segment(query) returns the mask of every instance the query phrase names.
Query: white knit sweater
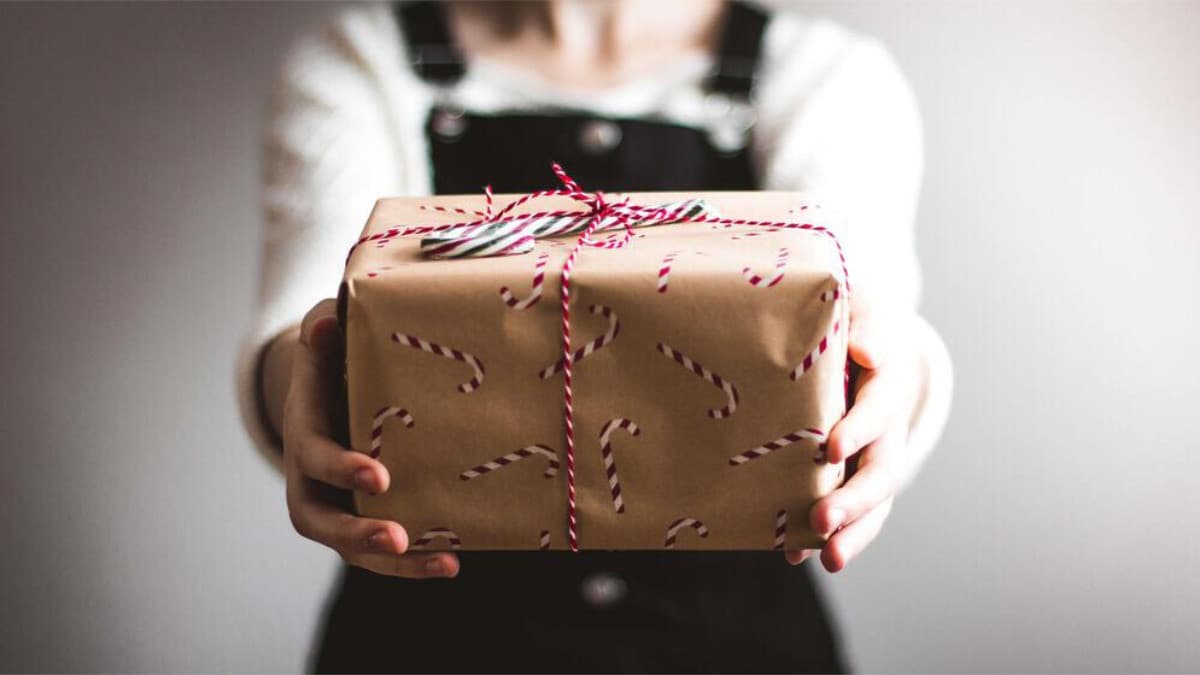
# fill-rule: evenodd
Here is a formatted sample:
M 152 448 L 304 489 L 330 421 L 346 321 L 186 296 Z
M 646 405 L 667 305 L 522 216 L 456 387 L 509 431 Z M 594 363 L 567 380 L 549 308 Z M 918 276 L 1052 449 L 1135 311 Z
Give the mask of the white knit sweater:
M 259 397 L 258 362 L 268 341 L 298 322 L 313 303 L 336 294 L 347 249 L 357 237 L 377 197 L 416 196 L 431 192 L 431 169 L 424 125 L 436 93 L 407 68 L 404 39 L 387 4 L 351 5 L 322 30 L 301 40 L 288 56 L 269 106 L 263 145 L 263 201 L 265 225 L 257 317 L 242 350 L 237 367 L 240 406 L 247 429 L 267 457 L 278 457 L 277 443 L 264 424 Z M 915 310 L 921 286 L 914 245 L 914 219 L 923 163 L 920 121 L 913 95 L 890 55 L 878 42 L 853 34 L 828 21 L 781 13 L 770 19 L 763 48 L 763 63 L 752 101 L 757 117 L 752 152 L 764 189 L 818 192 L 846 215 L 845 245 L 857 292 L 870 293 L 877 301 Z M 470 112 L 522 111 L 554 106 L 624 117 L 651 116 L 690 126 L 705 125 L 705 97 L 700 84 L 712 60 L 697 58 L 608 91 L 593 93 L 568 92 L 503 64 L 477 59 L 469 64 L 465 77 L 447 94 Z M 950 396 L 950 366 L 939 337 L 922 321 L 920 344 L 932 364 L 930 384 L 912 427 L 911 447 L 921 454 L 933 445 L 944 423 Z

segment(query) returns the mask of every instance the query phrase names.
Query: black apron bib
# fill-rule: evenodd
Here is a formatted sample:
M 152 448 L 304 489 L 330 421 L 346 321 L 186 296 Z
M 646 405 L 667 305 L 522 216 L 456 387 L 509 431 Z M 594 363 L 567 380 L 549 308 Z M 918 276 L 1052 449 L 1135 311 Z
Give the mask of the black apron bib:
M 779 552 L 465 552 L 458 579 L 410 580 L 385 577 L 352 567 L 346 569 L 327 616 L 315 666 L 321 672 L 842 672 L 844 668 L 832 628 L 806 569 L 789 567 Z M 436 194 L 476 193 L 487 183 L 498 192 L 529 192 L 550 186 L 549 162 L 558 160 L 586 190 L 756 190 L 748 155 L 748 123 L 715 132 L 642 119 L 606 119 L 567 110 L 541 115 L 479 116 L 441 105 L 432 110 L 427 125 Z M 715 104 L 746 102 L 767 17 L 743 4 L 732 4 L 728 13 L 716 71 L 707 84 Z M 432 84 L 450 85 L 463 74 L 463 60 L 449 39 L 441 9 L 430 3 L 398 5 L 396 12 L 409 43 L 409 56 L 417 73 Z

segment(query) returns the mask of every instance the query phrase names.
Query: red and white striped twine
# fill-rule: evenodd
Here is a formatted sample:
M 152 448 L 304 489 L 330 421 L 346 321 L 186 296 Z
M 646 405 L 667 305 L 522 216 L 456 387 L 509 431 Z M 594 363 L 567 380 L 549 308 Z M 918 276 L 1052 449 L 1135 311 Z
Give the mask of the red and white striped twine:
M 539 550 L 549 550 L 551 546 L 551 533 L 547 530 L 541 530 L 539 538 Z
M 471 366 L 474 371 L 474 376 L 466 382 L 457 386 L 462 393 L 470 393 L 481 386 L 484 376 L 484 367 L 481 361 L 473 355 L 456 349 L 450 348 L 413 336 L 395 332 L 392 337 L 394 341 L 400 344 L 444 357 L 459 361 Z
M 490 205 L 490 188 L 484 192 L 489 195 L 489 211 L 480 219 L 468 222 L 421 226 L 401 226 L 362 236 L 350 249 L 347 255 L 347 265 L 357 248 L 366 243 L 381 243 L 398 237 L 424 234 L 489 225 L 501 220 L 515 209 L 533 200 L 546 197 L 565 196 L 582 203 L 587 210 L 575 213 L 591 218 L 589 224 L 579 233 L 562 267 L 561 284 L 562 345 L 563 351 L 563 420 L 565 429 L 568 503 L 568 540 L 571 551 L 578 551 L 578 526 L 576 508 L 574 418 L 572 383 L 572 369 L 575 358 L 571 345 L 570 308 L 571 277 L 579 254 L 584 247 L 596 245 L 590 237 L 607 217 L 628 233 L 636 225 L 681 222 L 706 223 L 723 227 L 746 226 L 783 229 L 806 230 L 829 238 L 837 252 L 847 293 L 850 289 L 848 270 L 842 245 L 833 231 L 824 226 L 811 223 L 725 218 L 701 211 L 694 211 L 695 204 L 684 203 L 667 208 L 651 208 L 623 203 L 616 205 L 607 201 L 603 193 L 587 193 L 556 163 L 552 168 L 563 188 L 538 191 L 522 196 L 498 211 L 492 212 Z M 522 217 L 528 220 L 554 215 L 566 215 L 573 212 L 560 211 L 527 214 Z M 627 238 L 613 242 L 601 242 L 606 247 L 618 248 L 628 242 Z M 476 360 L 473 364 L 477 369 L 477 379 L 482 380 L 482 365 Z M 492 251 L 492 253 L 506 253 L 510 251 Z
M 773 227 L 760 231 L 746 232 L 735 234 L 730 237 L 731 240 L 739 240 L 761 236 L 780 231 L 781 228 Z
M 826 437 L 825 433 L 816 429 L 808 428 L 792 432 L 774 440 L 766 442 L 762 445 L 734 456 L 729 461 L 730 465 L 737 466 L 762 457 L 776 450 L 780 449 L 798 441 L 806 440 L 824 444 Z
M 562 353 L 564 420 L 566 448 L 568 503 L 568 544 L 571 551 L 579 551 L 575 474 L 575 452 L 574 417 L 572 380 L 574 359 L 571 342 L 570 309 L 570 281 L 576 261 L 585 241 L 600 222 L 602 209 L 597 203 L 592 223 L 579 237 L 569 253 L 562 269 L 560 286 Z M 578 186 L 555 164 L 555 173 L 569 190 L 578 190 Z M 617 325 L 614 320 L 613 336 Z M 598 203 L 603 199 L 597 194 Z
M 785 247 L 781 247 L 778 252 L 774 271 L 769 275 L 765 277 L 758 276 L 749 266 L 743 268 L 743 275 L 746 281 L 757 288 L 769 288 L 778 284 L 782 279 L 784 275 L 783 271 L 787 264 L 789 255 L 789 250 Z
M 549 254 L 543 253 L 537 257 L 530 295 L 520 300 L 514 297 L 508 286 L 501 287 L 499 293 L 506 305 L 515 310 L 522 310 L 527 309 L 538 302 L 542 296 L 545 274 L 545 267 L 549 258 Z
M 393 406 L 385 406 L 378 411 L 373 420 L 371 431 L 369 454 L 372 458 L 378 458 L 382 452 L 383 444 L 383 427 L 386 420 L 393 417 L 399 418 L 405 426 L 411 428 L 414 424 L 414 420 L 405 408 Z
M 604 316 L 608 321 L 609 325 L 605 333 L 592 340 L 574 352 L 572 360 L 577 362 L 611 343 L 620 332 L 620 321 L 611 308 L 599 305 L 593 305 L 589 308 L 592 314 Z M 565 359 L 560 357 L 556 362 L 540 371 L 539 376 L 542 380 L 548 380 L 564 369 Z
M 609 482 L 612 501 L 615 511 L 621 515 L 625 510 L 619 478 L 610 439 L 612 433 L 618 429 L 626 429 L 631 436 L 638 436 L 641 432 L 639 427 L 629 419 L 617 417 L 610 420 L 603 426 L 599 436 L 602 459 L 607 477 Z
M 537 444 L 524 447 L 513 452 L 476 466 L 460 474 L 460 479 L 465 481 L 473 479 L 524 459 L 533 455 L 540 455 L 548 459 L 548 467 L 543 474 L 545 478 L 553 478 L 557 473 L 560 465 L 557 454 L 550 448 L 543 445 Z
M 411 544 L 410 549 L 415 550 L 420 550 L 425 548 L 431 544 L 434 540 L 442 539 L 447 541 L 451 549 L 456 550 L 461 548 L 461 539 L 453 530 L 443 527 L 435 527 L 427 531 L 423 534 Z
M 732 383 L 687 356 L 664 343 L 658 343 L 657 348 L 663 354 L 691 372 L 717 387 L 726 394 L 727 402 L 725 406 L 707 411 L 708 416 L 714 419 L 721 419 L 731 416 L 736 410 L 739 399 L 738 389 Z
M 709 530 L 702 522 L 694 518 L 688 518 L 684 517 L 673 522 L 668 526 L 664 543 L 664 548 L 671 549 L 675 546 L 679 531 L 685 527 L 694 529 L 702 539 L 709 537 Z

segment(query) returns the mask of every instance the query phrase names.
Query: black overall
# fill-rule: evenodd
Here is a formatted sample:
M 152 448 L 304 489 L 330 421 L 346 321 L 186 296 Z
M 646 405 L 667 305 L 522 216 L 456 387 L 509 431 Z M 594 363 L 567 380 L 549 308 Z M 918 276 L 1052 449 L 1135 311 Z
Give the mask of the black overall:
M 462 570 L 454 580 L 408 580 L 379 576 L 357 568 L 347 568 L 327 616 L 315 666 L 318 672 L 841 672 L 844 668 L 833 631 L 806 569 L 789 567 L 779 552 L 485 553 L 461 553 Z M 437 106 L 427 124 L 436 193 L 477 193 L 488 183 L 498 192 L 526 192 L 553 186 L 550 161 L 559 161 L 585 190 L 755 190 L 747 147 L 716 149 L 706 131 L 645 119 L 604 120 L 578 111 L 556 110 L 537 115 L 479 116 Z M 409 42 L 412 65 L 424 80 L 441 85 L 453 83 L 463 72 L 462 61 L 450 40 L 440 9 L 429 3 L 398 5 L 396 13 Z M 709 92 L 746 101 L 767 17 L 739 3 L 731 5 Z

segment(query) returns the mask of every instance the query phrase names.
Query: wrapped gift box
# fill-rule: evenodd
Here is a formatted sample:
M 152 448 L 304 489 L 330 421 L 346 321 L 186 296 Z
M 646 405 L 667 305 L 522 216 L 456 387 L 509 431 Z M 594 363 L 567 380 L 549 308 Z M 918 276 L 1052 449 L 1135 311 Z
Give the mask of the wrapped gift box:
M 845 410 L 847 299 L 840 259 L 832 237 L 797 229 L 688 222 L 639 228 L 624 248 L 583 248 L 571 279 L 574 417 L 579 546 L 586 549 L 760 549 L 818 547 L 822 538 L 807 526 L 811 504 L 841 483 L 844 467 L 822 461 L 822 439 Z M 413 548 L 480 550 L 566 549 L 567 500 L 564 437 L 560 276 L 576 236 L 538 239 L 525 254 L 440 260 L 421 254 L 419 237 L 387 237 L 359 244 L 349 257 L 339 304 L 346 337 L 350 437 L 352 448 L 376 455 L 391 471 L 391 489 L 380 496 L 355 495 L 360 514 L 396 520 L 407 528 Z M 724 217 L 808 223 L 799 194 L 748 193 L 630 194 L 632 203 L 650 206 L 697 197 Z M 451 211 L 484 209 L 483 196 L 380 199 L 372 213 L 363 238 L 400 226 L 460 222 L 474 219 Z M 586 208 L 568 197 L 547 197 L 524 204 L 512 214 Z M 516 199 L 499 195 L 498 207 Z

